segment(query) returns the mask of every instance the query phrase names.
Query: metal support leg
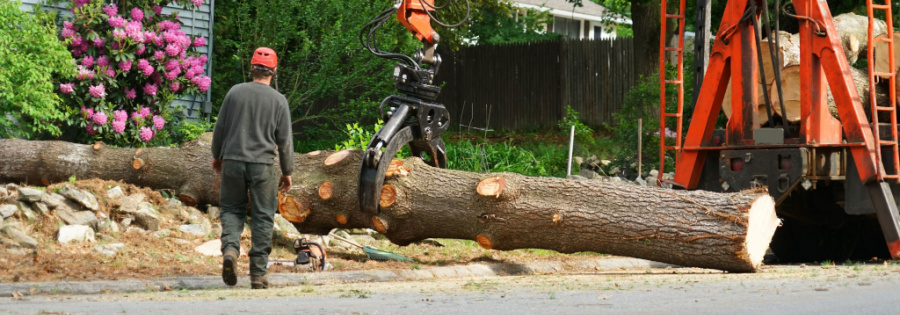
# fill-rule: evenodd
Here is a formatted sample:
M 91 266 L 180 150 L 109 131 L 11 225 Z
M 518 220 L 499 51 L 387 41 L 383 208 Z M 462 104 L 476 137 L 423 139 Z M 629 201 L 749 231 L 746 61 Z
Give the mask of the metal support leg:
M 867 185 L 868 191 L 874 205 L 876 214 L 886 241 L 890 254 L 893 259 L 900 259 L 900 215 L 890 187 L 887 182 L 874 182 Z

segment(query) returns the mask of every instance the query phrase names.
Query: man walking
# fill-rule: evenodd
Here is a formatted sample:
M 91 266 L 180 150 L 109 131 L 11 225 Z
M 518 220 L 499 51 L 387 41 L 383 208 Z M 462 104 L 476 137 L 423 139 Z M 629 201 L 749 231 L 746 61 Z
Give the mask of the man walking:
M 228 92 L 221 107 L 214 131 L 212 149 L 214 170 L 221 174 L 220 197 L 222 232 L 223 269 L 222 274 L 223 280 L 229 287 L 237 284 L 235 269 L 240 247 L 240 238 L 248 211 L 248 203 L 250 208 L 252 248 L 249 252 L 251 283 L 252 289 L 263 289 L 269 287 L 266 277 L 268 258 L 272 248 L 272 237 L 275 212 L 277 208 L 277 190 L 287 191 L 292 185 L 291 173 L 293 166 L 293 145 L 290 112 L 286 98 L 269 85 L 277 69 L 277 56 L 274 50 L 261 46 L 254 52 L 251 62 L 251 73 L 253 81 L 235 85 Z M 274 164 L 276 146 L 282 175 L 278 180 Z

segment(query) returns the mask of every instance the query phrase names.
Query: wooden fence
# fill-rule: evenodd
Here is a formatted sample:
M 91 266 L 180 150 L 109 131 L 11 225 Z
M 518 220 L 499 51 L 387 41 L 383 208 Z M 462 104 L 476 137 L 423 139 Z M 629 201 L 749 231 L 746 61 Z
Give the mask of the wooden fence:
M 438 101 L 446 106 L 451 114 L 452 128 L 467 127 L 513 130 L 554 127 L 565 114 L 565 105 L 571 105 L 580 115 L 581 121 L 595 128 L 605 123 L 613 123 L 613 114 L 622 108 L 625 94 L 637 80 L 633 70 L 633 46 L 631 38 L 605 40 L 577 40 L 567 39 L 533 43 L 463 47 L 453 55 L 444 52 L 444 60 L 436 79 L 443 89 Z

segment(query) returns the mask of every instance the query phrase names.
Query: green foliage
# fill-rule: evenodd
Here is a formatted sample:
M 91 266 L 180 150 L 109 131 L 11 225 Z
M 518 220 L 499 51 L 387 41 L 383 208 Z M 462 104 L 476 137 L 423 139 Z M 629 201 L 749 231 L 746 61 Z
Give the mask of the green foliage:
M 566 105 L 566 116 L 558 122 L 558 127 L 568 135 L 572 126 L 575 126 L 575 137 L 578 142 L 590 145 L 594 144 L 594 130 L 580 121 L 579 118 L 579 113 L 570 106 L 572 105 Z
M 462 139 L 452 143 L 447 143 L 448 168 L 452 169 L 483 173 L 498 172 L 510 172 L 532 176 L 549 176 L 542 162 L 530 151 L 519 148 L 508 142 L 492 144 L 485 142 L 477 144 L 468 139 Z
M 623 109 L 614 115 L 616 126 L 606 126 L 614 132 L 613 140 L 617 145 L 612 148 L 613 159 L 616 166 L 625 171 L 629 177 L 636 173 L 638 154 L 637 146 L 638 140 L 638 119 L 642 119 L 642 170 L 647 171 L 659 167 L 660 129 L 659 119 L 660 109 L 659 105 L 660 97 L 659 73 L 640 78 L 637 84 L 627 92 Z M 687 130 L 692 109 L 691 102 L 691 96 L 693 92 L 693 81 L 685 76 L 684 93 L 684 110 L 683 131 Z M 675 112 L 677 100 L 677 86 L 669 83 L 666 87 L 667 105 L 667 112 Z M 675 145 L 675 118 L 669 118 L 666 122 L 668 131 L 663 137 L 668 145 Z M 670 151 L 666 158 L 666 171 L 674 171 L 674 153 Z M 692 69 L 692 54 L 688 53 L 684 57 L 684 69 Z M 676 72 L 675 67 L 667 67 L 667 78 L 676 78 Z
M 74 68 L 65 45 L 56 38 L 56 28 L 53 15 L 37 10 L 30 14 L 20 11 L 21 1 L 0 1 L 0 138 L 13 137 L 31 138 L 40 133 L 59 135 L 61 130 L 50 122 L 63 118 L 64 112 L 59 105 L 60 99 L 54 92 L 54 86 L 51 79 L 52 75 L 70 76 Z
M 544 31 L 548 25 L 552 23 L 553 19 L 549 12 L 530 9 L 522 9 L 518 12 L 512 8 L 511 4 L 501 1 L 498 6 L 486 6 L 475 8 L 465 33 L 466 38 L 472 39 L 479 44 L 495 44 L 516 43 L 555 39 L 560 35 Z
M 395 93 L 391 76 L 395 61 L 378 58 L 363 48 L 359 40 L 359 31 L 379 13 L 393 5 L 393 0 L 344 0 L 340 1 L 322 0 L 274 0 L 270 1 L 225 1 L 216 3 L 215 17 L 217 34 L 214 57 L 213 100 L 215 114 L 229 88 L 235 84 L 248 80 L 251 53 L 259 46 L 273 47 L 279 57 L 277 88 L 288 98 L 298 143 L 323 143 L 322 139 L 333 139 L 332 145 L 343 138 L 339 127 L 349 123 L 375 121 L 379 102 L 386 96 Z M 382 50 L 412 54 L 421 44 L 394 19 L 390 19 L 377 33 L 378 44 Z
M 375 133 L 383 127 L 383 121 L 379 120 L 374 125 L 372 130 L 362 128 L 358 123 L 346 124 L 345 127 L 345 131 L 347 138 L 339 144 L 335 145 L 335 150 L 353 149 L 360 150 L 365 150 Z
M 208 122 L 201 120 L 193 121 L 195 120 L 183 120 L 173 127 L 174 135 L 173 144 L 180 144 L 195 140 L 199 136 L 204 133 L 212 131 L 215 125 L 215 121 Z

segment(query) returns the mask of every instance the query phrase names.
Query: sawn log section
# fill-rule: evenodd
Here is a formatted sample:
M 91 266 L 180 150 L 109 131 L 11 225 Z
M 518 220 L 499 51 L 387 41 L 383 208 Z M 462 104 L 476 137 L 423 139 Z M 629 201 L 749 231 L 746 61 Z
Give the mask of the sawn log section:
M 504 250 L 524 248 L 544 248 L 566 253 L 588 251 L 641 258 L 687 266 L 711 268 L 737 272 L 751 272 L 757 270 L 778 223 L 772 199 L 765 191 L 726 193 L 669 190 L 608 181 L 531 177 L 508 173 L 484 174 L 433 168 L 414 158 L 394 161 L 388 173 L 379 215 L 360 212 L 356 189 L 361 151 L 318 151 L 295 155 L 294 189 L 279 197 L 282 214 L 302 232 L 324 234 L 333 228 L 373 228 L 387 236 L 392 242 L 402 245 L 427 238 L 475 239 L 482 247 Z M 39 184 L 62 181 L 70 177 L 120 180 L 157 189 L 173 189 L 187 203 L 217 204 L 219 178 L 211 169 L 210 147 L 202 136 L 199 141 L 177 148 L 118 149 L 100 145 L 93 146 L 53 141 L 0 140 L 0 181 Z

